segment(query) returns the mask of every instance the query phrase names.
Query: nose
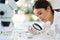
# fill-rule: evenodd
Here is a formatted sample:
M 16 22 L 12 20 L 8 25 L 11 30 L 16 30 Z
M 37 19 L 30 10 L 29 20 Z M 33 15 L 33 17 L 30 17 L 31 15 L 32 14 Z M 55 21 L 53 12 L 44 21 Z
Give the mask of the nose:
M 42 16 L 39 16 L 39 19 L 42 19 Z
M 40 19 L 42 19 L 42 16 L 40 15 L 35 15 Z

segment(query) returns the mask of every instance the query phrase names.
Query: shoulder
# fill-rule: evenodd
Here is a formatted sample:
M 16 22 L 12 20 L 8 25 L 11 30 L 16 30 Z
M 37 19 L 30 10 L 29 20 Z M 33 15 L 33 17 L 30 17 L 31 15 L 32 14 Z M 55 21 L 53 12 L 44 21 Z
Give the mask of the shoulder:
M 56 15 L 59 15 L 60 13 L 60 12 L 54 11 L 55 16 Z
M 54 11 L 54 15 L 55 17 L 59 17 L 60 19 L 60 12 Z
M 54 23 L 56 23 L 60 22 L 60 12 L 54 11 Z

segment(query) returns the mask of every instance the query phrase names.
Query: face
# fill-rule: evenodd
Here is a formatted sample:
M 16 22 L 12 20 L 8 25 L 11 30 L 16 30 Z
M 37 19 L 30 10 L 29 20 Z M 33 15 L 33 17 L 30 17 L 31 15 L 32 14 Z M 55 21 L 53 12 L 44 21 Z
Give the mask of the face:
M 48 9 L 41 8 L 39 9 L 34 9 L 34 14 L 40 19 L 44 22 L 49 21 L 50 13 L 50 9 L 46 8 Z

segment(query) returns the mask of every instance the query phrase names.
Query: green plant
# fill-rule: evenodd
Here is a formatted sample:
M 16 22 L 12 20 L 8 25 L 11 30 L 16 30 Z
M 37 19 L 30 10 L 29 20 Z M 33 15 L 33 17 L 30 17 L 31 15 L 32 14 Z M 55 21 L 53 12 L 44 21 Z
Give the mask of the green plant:
M 32 10 L 30 9 L 26 9 L 25 12 L 25 14 L 31 14 L 32 12 Z

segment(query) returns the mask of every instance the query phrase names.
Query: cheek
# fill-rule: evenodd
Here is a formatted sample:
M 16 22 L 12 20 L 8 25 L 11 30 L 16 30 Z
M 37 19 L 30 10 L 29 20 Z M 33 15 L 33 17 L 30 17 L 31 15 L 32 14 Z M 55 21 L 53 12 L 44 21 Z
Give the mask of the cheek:
M 43 13 L 42 18 L 46 18 L 47 14 L 48 13 Z
M 47 16 L 47 14 L 44 14 L 43 17 L 46 18 Z
M 42 15 L 45 17 L 49 16 L 48 15 L 48 13 L 46 12 Z

